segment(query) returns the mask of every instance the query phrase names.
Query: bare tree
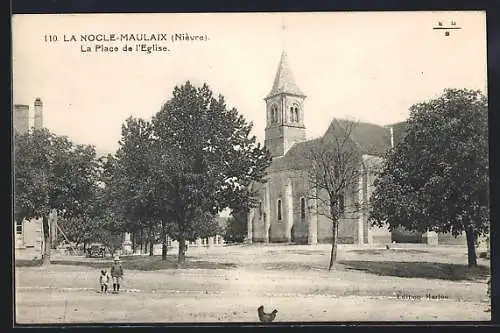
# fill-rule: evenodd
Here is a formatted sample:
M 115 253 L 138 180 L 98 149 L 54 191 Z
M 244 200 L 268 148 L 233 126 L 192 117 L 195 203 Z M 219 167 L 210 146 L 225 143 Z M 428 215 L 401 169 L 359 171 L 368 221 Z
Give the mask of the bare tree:
M 308 197 L 316 203 L 311 209 L 316 210 L 316 214 L 326 216 L 332 223 L 332 243 L 329 267 L 330 271 L 337 257 L 338 227 L 340 218 L 359 212 L 362 204 L 356 194 L 360 190 L 359 181 L 363 164 L 362 156 L 356 144 L 351 138 L 351 134 L 358 123 L 351 121 L 343 121 L 333 120 L 331 127 L 332 131 L 317 141 L 317 143 L 308 149 L 306 153 L 309 165 L 307 171 L 311 191 Z M 345 200 L 349 195 L 351 204 L 346 205 Z

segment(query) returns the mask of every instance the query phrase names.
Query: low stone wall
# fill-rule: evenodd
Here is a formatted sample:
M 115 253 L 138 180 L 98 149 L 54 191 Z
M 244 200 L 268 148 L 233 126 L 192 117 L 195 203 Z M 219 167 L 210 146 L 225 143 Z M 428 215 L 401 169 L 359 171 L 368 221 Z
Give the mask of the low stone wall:
M 386 234 L 381 233 L 379 234 L 375 234 L 371 236 L 371 240 L 372 244 L 385 244 L 390 243 L 392 242 L 390 233 L 384 233 Z

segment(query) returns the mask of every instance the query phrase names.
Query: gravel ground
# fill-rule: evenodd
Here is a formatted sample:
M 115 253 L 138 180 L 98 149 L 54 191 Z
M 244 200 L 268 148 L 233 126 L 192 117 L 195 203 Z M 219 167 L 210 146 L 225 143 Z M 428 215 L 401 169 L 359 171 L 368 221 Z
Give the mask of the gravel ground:
M 464 249 L 453 247 L 448 248 L 410 249 L 388 252 L 375 249 L 342 247 L 339 252 L 339 264 L 331 271 L 326 270 L 328 247 L 260 246 L 233 247 L 189 250 L 191 261 L 202 260 L 210 262 L 235 264 L 226 269 L 208 269 L 194 268 L 186 269 L 128 270 L 124 259 L 125 278 L 120 295 L 104 295 L 97 293 L 99 269 L 84 265 L 56 264 L 45 267 L 16 267 L 16 323 L 49 323 L 212 322 L 257 322 L 257 309 L 261 303 L 269 313 L 274 308 L 278 309 L 277 322 L 342 321 L 473 320 L 490 320 L 486 298 L 485 276 L 470 276 L 458 265 L 465 262 Z M 405 274 L 418 275 L 406 278 Z M 72 259 L 81 262 L 87 259 Z M 137 258 L 132 260 L 153 260 Z

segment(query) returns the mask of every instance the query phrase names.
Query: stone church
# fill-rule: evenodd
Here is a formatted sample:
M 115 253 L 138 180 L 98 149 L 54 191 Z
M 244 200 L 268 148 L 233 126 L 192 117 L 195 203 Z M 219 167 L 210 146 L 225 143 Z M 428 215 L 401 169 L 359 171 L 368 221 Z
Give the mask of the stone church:
M 247 222 L 248 242 L 277 242 L 303 244 L 328 243 L 332 240 L 331 220 L 319 213 L 318 200 L 310 198 L 311 189 L 306 171 L 310 163 L 306 156 L 307 151 L 320 144 L 320 139 L 306 140 L 305 115 L 311 115 L 311 111 L 304 109 L 306 96 L 296 83 L 287 61 L 287 54 L 283 51 L 271 90 L 265 98 L 266 112 L 265 145 L 273 157 L 272 163 L 268 169 L 265 184 L 252 184 L 257 193 L 257 207 L 250 210 Z M 361 162 L 359 166 L 359 180 L 354 191 L 347 192 L 342 203 L 345 207 L 362 207 L 356 210 L 346 211 L 339 219 L 338 242 L 354 244 L 388 243 L 396 238 L 398 242 L 418 242 L 437 243 L 438 235 L 433 232 L 418 234 L 400 230 L 391 232 L 386 228 L 372 227 L 368 221 L 368 204 L 373 188 L 376 172 L 380 169 L 384 154 L 401 138 L 404 130 L 404 123 L 387 126 L 381 126 L 365 123 L 358 123 L 351 131 L 350 138 L 357 148 Z M 337 119 L 332 122 L 322 138 L 327 140 L 334 137 L 349 123 L 345 120 Z

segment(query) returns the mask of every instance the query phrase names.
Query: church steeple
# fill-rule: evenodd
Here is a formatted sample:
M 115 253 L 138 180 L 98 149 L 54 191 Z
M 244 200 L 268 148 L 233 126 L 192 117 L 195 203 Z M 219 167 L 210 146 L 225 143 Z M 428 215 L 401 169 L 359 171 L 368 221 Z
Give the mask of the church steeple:
M 283 156 L 294 143 L 305 141 L 304 111 L 303 104 L 306 96 L 296 83 L 288 63 L 286 51 L 283 51 L 281 57 L 271 90 L 265 98 L 267 109 L 267 125 L 265 131 L 265 144 L 273 157 Z
M 266 99 L 270 98 L 279 94 L 288 94 L 301 97 L 305 97 L 304 93 L 300 89 L 295 82 L 291 69 L 289 68 L 286 51 L 283 50 L 272 88 Z

